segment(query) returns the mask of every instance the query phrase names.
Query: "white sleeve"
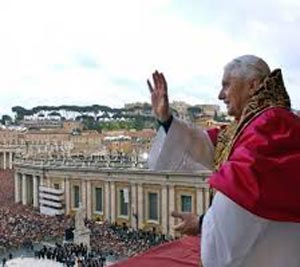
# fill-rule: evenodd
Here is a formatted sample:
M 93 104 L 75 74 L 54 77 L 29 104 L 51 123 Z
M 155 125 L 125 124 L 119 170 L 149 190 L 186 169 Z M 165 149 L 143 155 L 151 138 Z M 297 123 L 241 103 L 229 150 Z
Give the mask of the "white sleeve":
M 212 205 L 207 212 L 204 218 L 202 226 L 201 253 L 202 262 L 204 267 L 242 267 L 244 261 L 260 236 L 267 227 L 270 221 L 259 217 L 238 206 L 237 204 L 221 193 L 217 192 L 214 198 Z
M 212 170 L 213 166 L 213 161 L 214 147 L 206 131 L 202 128 L 193 126 L 174 118 L 167 135 L 161 126 L 152 144 L 148 160 L 148 165 L 150 169 L 159 170 L 173 170 L 189 171 Z

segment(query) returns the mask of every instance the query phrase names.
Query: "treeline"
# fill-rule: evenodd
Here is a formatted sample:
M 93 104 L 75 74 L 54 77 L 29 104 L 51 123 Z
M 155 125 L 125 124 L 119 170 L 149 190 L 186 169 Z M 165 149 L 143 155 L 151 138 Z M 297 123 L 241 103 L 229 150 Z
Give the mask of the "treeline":
M 63 105 L 59 106 L 38 106 L 31 109 L 27 109 L 21 106 L 16 106 L 12 107 L 12 112 L 16 113 L 16 120 L 22 120 L 25 116 L 29 116 L 34 115 L 41 112 L 51 112 L 48 114 L 53 116 L 55 115 L 60 116 L 61 114 L 57 111 L 73 112 L 77 112 L 82 114 L 87 113 L 92 113 L 97 114 L 101 112 L 108 113 L 121 113 L 125 111 L 125 109 L 121 108 L 112 108 L 107 106 L 99 105 L 84 106 L 70 105 Z
M 151 114 L 151 105 L 145 102 L 144 104 L 135 106 L 134 105 L 129 108 L 112 108 L 108 106 L 100 105 L 82 106 L 72 105 L 50 106 L 38 106 L 31 109 L 27 109 L 21 106 L 16 106 L 12 107 L 12 110 L 15 114 L 15 123 L 18 124 L 23 120 L 25 116 L 31 116 L 36 115 L 39 117 L 43 117 L 47 116 L 51 118 L 56 117 L 63 121 L 67 118 L 63 115 L 70 113 L 80 113 L 72 118 L 77 121 L 81 121 L 84 125 L 85 129 L 101 131 L 106 130 L 131 129 L 140 130 L 144 128 L 152 128 L 156 127 L 154 118 Z M 137 109 L 139 110 L 139 114 L 134 114 Z M 10 117 L 10 123 L 12 120 Z
M 144 128 L 153 128 L 157 127 L 156 121 L 152 115 L 151 109 L 151 105 L 147 103 L 142 104 L 138 103 L 136 104 L 131 104 L 125 105 L 125 108 L 112 108 L 108 106 L 95 104 L 87 106 L 69 105 L 51 106 L 45 105 L 33 107 L 32 109 L 27 109 L 21 106 L 16 106 L 12 107 L 12 110 L 15 115 L 13 119 L 8 115 L 3 115 L 0 122 L 5 125 L 14 124 L 19 125 L 25 116 L 36 116 L 40 118 L 46 117 L 52 119 L 63 121 L 67 119 L 71 119 L 82 122 L 85 129 L 101 131 L 106 130 L 131 129 L 140 130 Z M 197 106 L 190 106 L 187 110 L 187 114 L 190 120 L 193 121 L 197 118 L 205 115 L 205 111 L 201 108 Z M 219 114 L 215 111 L 213 118 L 216 121 L 226 122 L 228 119 L 224 113 Z M 171 107 L 173 115 L 178 116 L 178 112 Z
M 139 115 L 135 115 L 137 116 L 132 116 L 132 117 L 125 120 L 120 120 L 100 121 L 96 121 L 91 118 L 87 118 L 83 120 L 80 121 L 82 121 L 84 125 L 84 129 L 95 130 L 100 131 L 98 132 L 107 131 L 119 130 L 121 129 L 132 130 L 130 129 L 141 130 L 147 128 L 155 128 L 157 127 L 157 123 L 154 118 L 155 117 L 147 117 Z

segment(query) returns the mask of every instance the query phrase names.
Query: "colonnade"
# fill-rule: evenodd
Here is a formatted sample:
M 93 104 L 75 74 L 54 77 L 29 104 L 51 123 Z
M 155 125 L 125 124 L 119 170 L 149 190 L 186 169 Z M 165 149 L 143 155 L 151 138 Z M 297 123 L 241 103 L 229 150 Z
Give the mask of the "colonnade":
M 78 208 L 79 201 L 85 209 L 87 219 L 99 219 L 120 224 L 125 223 L 133 228 L 150 229 L 154 227 L 159 231 L 166 234 L 174 235 L 173 226 L 178 222 L 170 215 L 173 210 L 182 211 L 184 205 L 182 204 L 183 198 L 188 198 L 187 206 L 193 212 L 200 215 L 209 207 L 209 190 L 206 180 L 208 174 L 176 174 L 160 172 L 125 170 L 79 170 L 47 170 L 47 175 L 45 176 L 42 170 L 26 167 L 18 168 L 18 165 L 15 172 L 15 202 L 20 202 L 24 205 L 31 205 L 36 208 L 40 208 L 43 203 L 41 188 L 49 191 L 50 196 L 46 197 L 49 204 L 52 199 L 56 205 L 61 198 L 63 205 L 63 213 L 66 215 L 75 213 Z M 54 198 L 51 193 L 61 192 L 60 198 Z M 151 215 L 150 209 L 154 213 Z M 101 194 L 96 196 L 97 192 Z
M 15 154 L 15 152 L 11 151 L 3 150 L 1 151 L 0 152 L 0 169 L 6 170 L 7 169 L 12 169 L 13 167 L 13 161 Z
M 15 183 L 15 202 L 17 203 L 21 202 L 24 205 L 31 205 L 36 208 L 40 207 L 39 206 L 39 187 L 42 183 L 41 180 L 41 176 L 37 175 L 33 175 L 24 173 L 15 172 L 15 177 L 14 175 Z

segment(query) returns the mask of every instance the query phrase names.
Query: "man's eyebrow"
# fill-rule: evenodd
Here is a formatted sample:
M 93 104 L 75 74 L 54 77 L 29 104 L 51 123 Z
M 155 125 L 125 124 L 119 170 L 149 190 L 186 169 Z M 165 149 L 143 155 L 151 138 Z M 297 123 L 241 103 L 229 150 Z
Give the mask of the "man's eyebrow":
M 224 80 L 222 80 L 222 85 L 227 85 L 228 83 L 228 81 Z

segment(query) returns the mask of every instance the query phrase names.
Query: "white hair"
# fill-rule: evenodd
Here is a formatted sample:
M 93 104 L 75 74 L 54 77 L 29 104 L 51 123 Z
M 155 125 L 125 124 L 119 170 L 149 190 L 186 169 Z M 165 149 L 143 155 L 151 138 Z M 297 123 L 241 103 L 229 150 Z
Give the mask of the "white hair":
M 231 76 L 239 78 L 250 79 L 257 79 L 261 81 L 267 76 L 270 74 L 270 69 L 267 63 L 262 59 L 256 56 L 252 55 L 244 55 L 234 59 L 225 66 L 224 69 L 225 71 L 230 73 Z

